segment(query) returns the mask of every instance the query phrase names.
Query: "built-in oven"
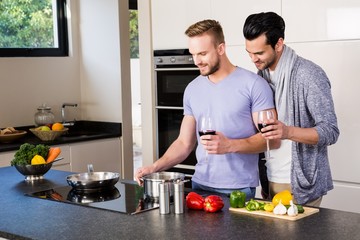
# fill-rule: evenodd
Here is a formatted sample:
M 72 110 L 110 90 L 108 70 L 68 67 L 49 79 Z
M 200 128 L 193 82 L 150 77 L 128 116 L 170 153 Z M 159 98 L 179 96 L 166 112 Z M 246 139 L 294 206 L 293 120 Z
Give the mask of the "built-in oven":
M 157 142 L 157 158 L 161 157 L 172 143 L 178 137 L 180 129 L 181 122 L 183 118 L 183 97 L 186 86 L 195 78 L 200 74 L 199 70 L 194 64 L 192 56 L 187 49 L 173 49 L 169 50 L 154 50 L 155 76 L 155 88 L 156 104 L 155 108 L 156 112 Z M 196 162 L 195 149 L 183 162 L 168 170 L 170 171 L 183 172 L 189 179 L 193 175 Z

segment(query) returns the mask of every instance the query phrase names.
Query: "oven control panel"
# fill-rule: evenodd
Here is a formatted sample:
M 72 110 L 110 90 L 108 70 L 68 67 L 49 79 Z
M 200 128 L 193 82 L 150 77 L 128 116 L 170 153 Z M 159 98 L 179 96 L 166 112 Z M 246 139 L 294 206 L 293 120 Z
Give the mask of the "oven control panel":
M 154 57 L 155 65 L 194 65 L 194 61 L 193 60 L 192 55 L 186 55 L 182 56 L 160 56 Z

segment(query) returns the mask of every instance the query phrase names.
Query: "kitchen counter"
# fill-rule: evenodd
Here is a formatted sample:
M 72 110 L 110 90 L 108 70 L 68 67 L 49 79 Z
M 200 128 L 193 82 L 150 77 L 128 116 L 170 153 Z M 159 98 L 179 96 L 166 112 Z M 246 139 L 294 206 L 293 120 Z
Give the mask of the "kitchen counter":
M 10 143 L 0 143 L 0 153 L 8 151 L 18 150 L 23 143 L 38 144 L 56 145 L 63 144 L 93 140 L 109 138 L 117 137 L 121 137 L 121 123 L 106 122 L 94 121 L 77 121 L 74 126 L 70 126 L 68 132 L 53 141 L 42 141 L 29 131 L 29 129 L 35 126 L 30 126 L 14 127 L 18 130 L 26 130 L 27 134 L 22 138 L 14 142 Z
M 134 215 L 130 215 L 87 207 L 40 199 L 25 196 L 24 193 L 34 192 L 67 185 L 66 176 L 72 173 L 62 171 L 50 170 L 40 182 L 34 183 L 28 183 L 24 181 L 24 177 L 13 167 L 0 168 L 0 207 L 0 237 L 12 239 L 143 239 L 273 239 L 360 239 L 359 225 L 360 221 L 360 214 L 320 208 L 320 212 L 296 221 L 290 221 L 265 217 L 229 212 L 229 198 L 224 197 L 225 206 L 221 212 L 215 213 L 209 213 L 185 209 L 185 213 L 180 215 L 171 214 L 167 215 L 160 215 L 158 209 L 153 210 Z

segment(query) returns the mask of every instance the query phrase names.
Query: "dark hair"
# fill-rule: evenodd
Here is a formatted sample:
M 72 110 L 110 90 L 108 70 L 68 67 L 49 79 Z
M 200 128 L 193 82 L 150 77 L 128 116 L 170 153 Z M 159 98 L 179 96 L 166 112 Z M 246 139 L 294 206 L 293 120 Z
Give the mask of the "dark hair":
M 262 13 L 253 14 L 249 16 L 246 20 L 243 28 L 243 32 L 245 39 L 249 40 L 253 40 L 264 33 L 267 39 L 267 44 L 271 45 L 273 49 L 280 38 L 285 38 L 285 23 L 282 17 L 273 12 L 265 12 L 267 13 L 262 12 Z
M 225 42 L 223 31 L 221 26 L 219 22 L 215 20 L 206 19 L 208 20 L 203 20 L 196 23 L 190 26 L 185 32 L 185 33 L 188 37 L 192 37 L 200 35 L 206 33 L 213 36 L 214 40 L 215 40 L 214 44 L 217 45 Z

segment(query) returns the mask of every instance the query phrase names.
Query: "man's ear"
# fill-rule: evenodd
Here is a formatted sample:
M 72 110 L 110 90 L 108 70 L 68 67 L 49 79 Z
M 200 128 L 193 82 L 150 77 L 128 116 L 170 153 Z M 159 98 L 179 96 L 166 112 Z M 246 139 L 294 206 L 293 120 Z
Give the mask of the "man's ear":
M 217 51 L 219 55 L 221 55 L 225 54 L 225 43 L 222 43 L 218 45 Z
M 282 52 L 284 44 L 284 40 L 283 38 L 279 38 L 279 39 L 275 46 L 275 51 L 278 53 Z

